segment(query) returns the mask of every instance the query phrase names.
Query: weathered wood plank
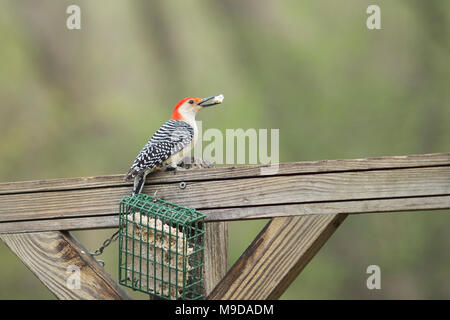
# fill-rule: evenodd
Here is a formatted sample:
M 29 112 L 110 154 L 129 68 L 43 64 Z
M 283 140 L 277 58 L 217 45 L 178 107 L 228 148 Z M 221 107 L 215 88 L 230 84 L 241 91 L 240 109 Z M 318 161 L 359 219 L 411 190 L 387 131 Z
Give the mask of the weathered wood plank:
M 104 215 L 92 217 L 59 218 L 53 219 L 31 220 L 26 220 L 0 223 L 0 234 L 5 233 L 37 232 L 42 231 L 61 231 L 84 230 L 108 228 L 117 228 L 119 224 L 119 218 L 117 213 L 113 215 Z
M 402 156 L 379 157 L 359 159 L 327 160 L 287 163 L 280 163 L 277 175 L 304 174 L 326 172 L 338 172 L 385 169 L 423 167 L 446 165 L 450 165 L 450 153 L 431 154 Z M 28 192 L 36 192 L 113 187 L 131 187 L 131 182 L 127 182 L 123 181 L 124 175 L 120 174 L 114 175 L 90 177 L 56 179 L 32 181 L 10 182 L 6 182 L 0 183 L 0 195 L 5 194 L 14 194 Z M 147 185 L 151 184 L 170 183 L 184 181 L 208 181 L 213 180 L 257 177 L 261 176 L 261 170 L 264 166 L 257 165 L 255 166 L 242 166 L 236 167 L 232 166 L 180 172 L 176 174 L 172 172 L 160 172 L 150 176 L 147 179 Z
M 364 200 L 310 203 L 267 206 L 244 207 L 202 210 L 206 215 L 207 226 L 212 221 L 227 221 L 257 219 L 305 215 L 322 214 L 335 214 L 340 213 L 355 214 L 427 210 L 433 210 L 446 209 L 450 208 L 450 196 L 439 196 L 435 197 L 400 198 L 388 199 Z M 118 228 L 118 214 L 90 217 L 68 218 L 17 221 L 0 223 L 0 233 L 9 233 L 47 231 L 58 230 L 80 230 L 106 228 Z
M 208 299 L 224 300 L 245 299 L 278 299 L 286 289 L 332 234 L 347 215 L 338 214 L 336 215 L 319 215 L 298 217 L 276 218 L 271 220 L 242 255 L 208 297 Z
M 55 232 L 21 233 L 23 234 L 6 234 L 0 235 L 0 238 L 43 283 L 46 287 L 60 299 L 130 299 L 130 297 L 98 263 L 69 233 L 53 231 Z M 67 279 L 72 274 L 67 271 L 69 266 L 75 266 L 79 268 L 80 272 L 80 289 L 70 289 L 67 285 Z
M 164 199 L 178 204 L 203 210 L 212 209 L 255 206 L 288 204 L 375 199 L 437 196 L 450 195 L 450 166 L 438 167 L 382 170 L 284 176 L 249 178 L 234 180 L 201 181 L 187 183 L 186 189 L 180 189 L 178 184 L 162 184 L 145 188 L 143 192 L 151 194 L 158 189 L 158 195 Z M 70 218 L 87 216 L 112 215 L 118 213 L 118 203 L 122 197 L 130 192 L 130 188 L 116 187 L 112 188 L 87 189 L 49 192 L 30 193 L 0 196 L 0 222 L 57 218 Z
M 210 210 L 203 211 L 207 216 L 206 221 L 228 221 L 241 220 L 260 219 L 282 217 L 295 216 L 316 215 L 320 214 L 331 215 L 340 213 L 351 214 L 394 212 L 426 210 L 438 210 L 450 208 L 450 195 L 448 196 L 385 199 L 365 200 L 339 201 L 335 202 L 324 202 L 297 204 L 233 208 Z
M 225 275 L 228 268 L 228 226 L 226 222 L 216 222 L 214 223 L 209 223 L 205 224 L 205 233 L 204 244 L 205 248 L 204 253 L 205 254 L 204 259 L 205 266 L 204 267 L 204 296 L 207 296 Z

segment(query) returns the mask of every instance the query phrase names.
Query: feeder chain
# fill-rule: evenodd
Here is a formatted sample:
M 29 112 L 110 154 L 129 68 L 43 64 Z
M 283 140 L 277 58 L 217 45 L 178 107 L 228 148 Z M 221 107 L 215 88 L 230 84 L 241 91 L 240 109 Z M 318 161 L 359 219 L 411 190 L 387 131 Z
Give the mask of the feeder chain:
M 107 238 L 99 248 L 93 252 L 89 253 L 93 256 L 98 256 L 102 254 L 105 248 L 109 246 L 110 244 L 118 239 L 119 234 L 119 230 L 117 230 L 111 237 Z M 103 261 L 99 260 L 97 260 L 98 262 L 104 266 L 105 264 Z

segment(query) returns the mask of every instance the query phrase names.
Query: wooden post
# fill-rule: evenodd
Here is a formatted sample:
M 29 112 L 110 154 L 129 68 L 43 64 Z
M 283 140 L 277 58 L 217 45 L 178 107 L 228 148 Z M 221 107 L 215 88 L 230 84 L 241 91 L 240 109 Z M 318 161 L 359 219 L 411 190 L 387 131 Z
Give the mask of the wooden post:
M 227 222 L 217 222 L 213 223 L 205 223 L 205 236 L 204 240 L 205 250 L 205 255 L 204 278 L 205 282 L 204 289 L 204 297 L 208 296 L 213 289 L 225 275 L 228 269 L 228 227 Z
M 116 282 L 94 258 L 67 232 L 52 231 L 52 232 L 21 233 L 15 234 L 0 234 L 0 238 L 22 261 L 57 298 L 64 299 L 132 299 L 125 290 L 119 286 Z M 70 288 L 67 283 L 68 278 L 72 275 L 71 271 L 71 267 L 79 268 L 80 282 L 80 288 Z

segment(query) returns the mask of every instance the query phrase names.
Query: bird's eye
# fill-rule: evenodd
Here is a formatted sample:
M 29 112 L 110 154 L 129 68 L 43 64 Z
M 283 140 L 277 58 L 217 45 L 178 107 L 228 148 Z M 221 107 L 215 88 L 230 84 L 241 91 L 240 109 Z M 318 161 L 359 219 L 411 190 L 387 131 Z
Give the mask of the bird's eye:
M 189 99 L 189 104 L 193 104 L 194 102 L 195 101 L 191 99 L 190 101 Z

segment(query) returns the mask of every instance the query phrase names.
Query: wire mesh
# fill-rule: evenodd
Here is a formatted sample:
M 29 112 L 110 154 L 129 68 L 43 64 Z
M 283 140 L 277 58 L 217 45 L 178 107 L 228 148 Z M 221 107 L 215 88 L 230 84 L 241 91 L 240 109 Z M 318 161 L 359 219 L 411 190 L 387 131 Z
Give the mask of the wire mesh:
M 165 299 L 197 300 L 203 298 L 204 234 L 204 221 L 205 215 L 195 210 L 170 203 L 155 197 L 143 194 L 131 196 L 125 196 L 120 203 L 119 230 L 119 282 L 127 287 Z

